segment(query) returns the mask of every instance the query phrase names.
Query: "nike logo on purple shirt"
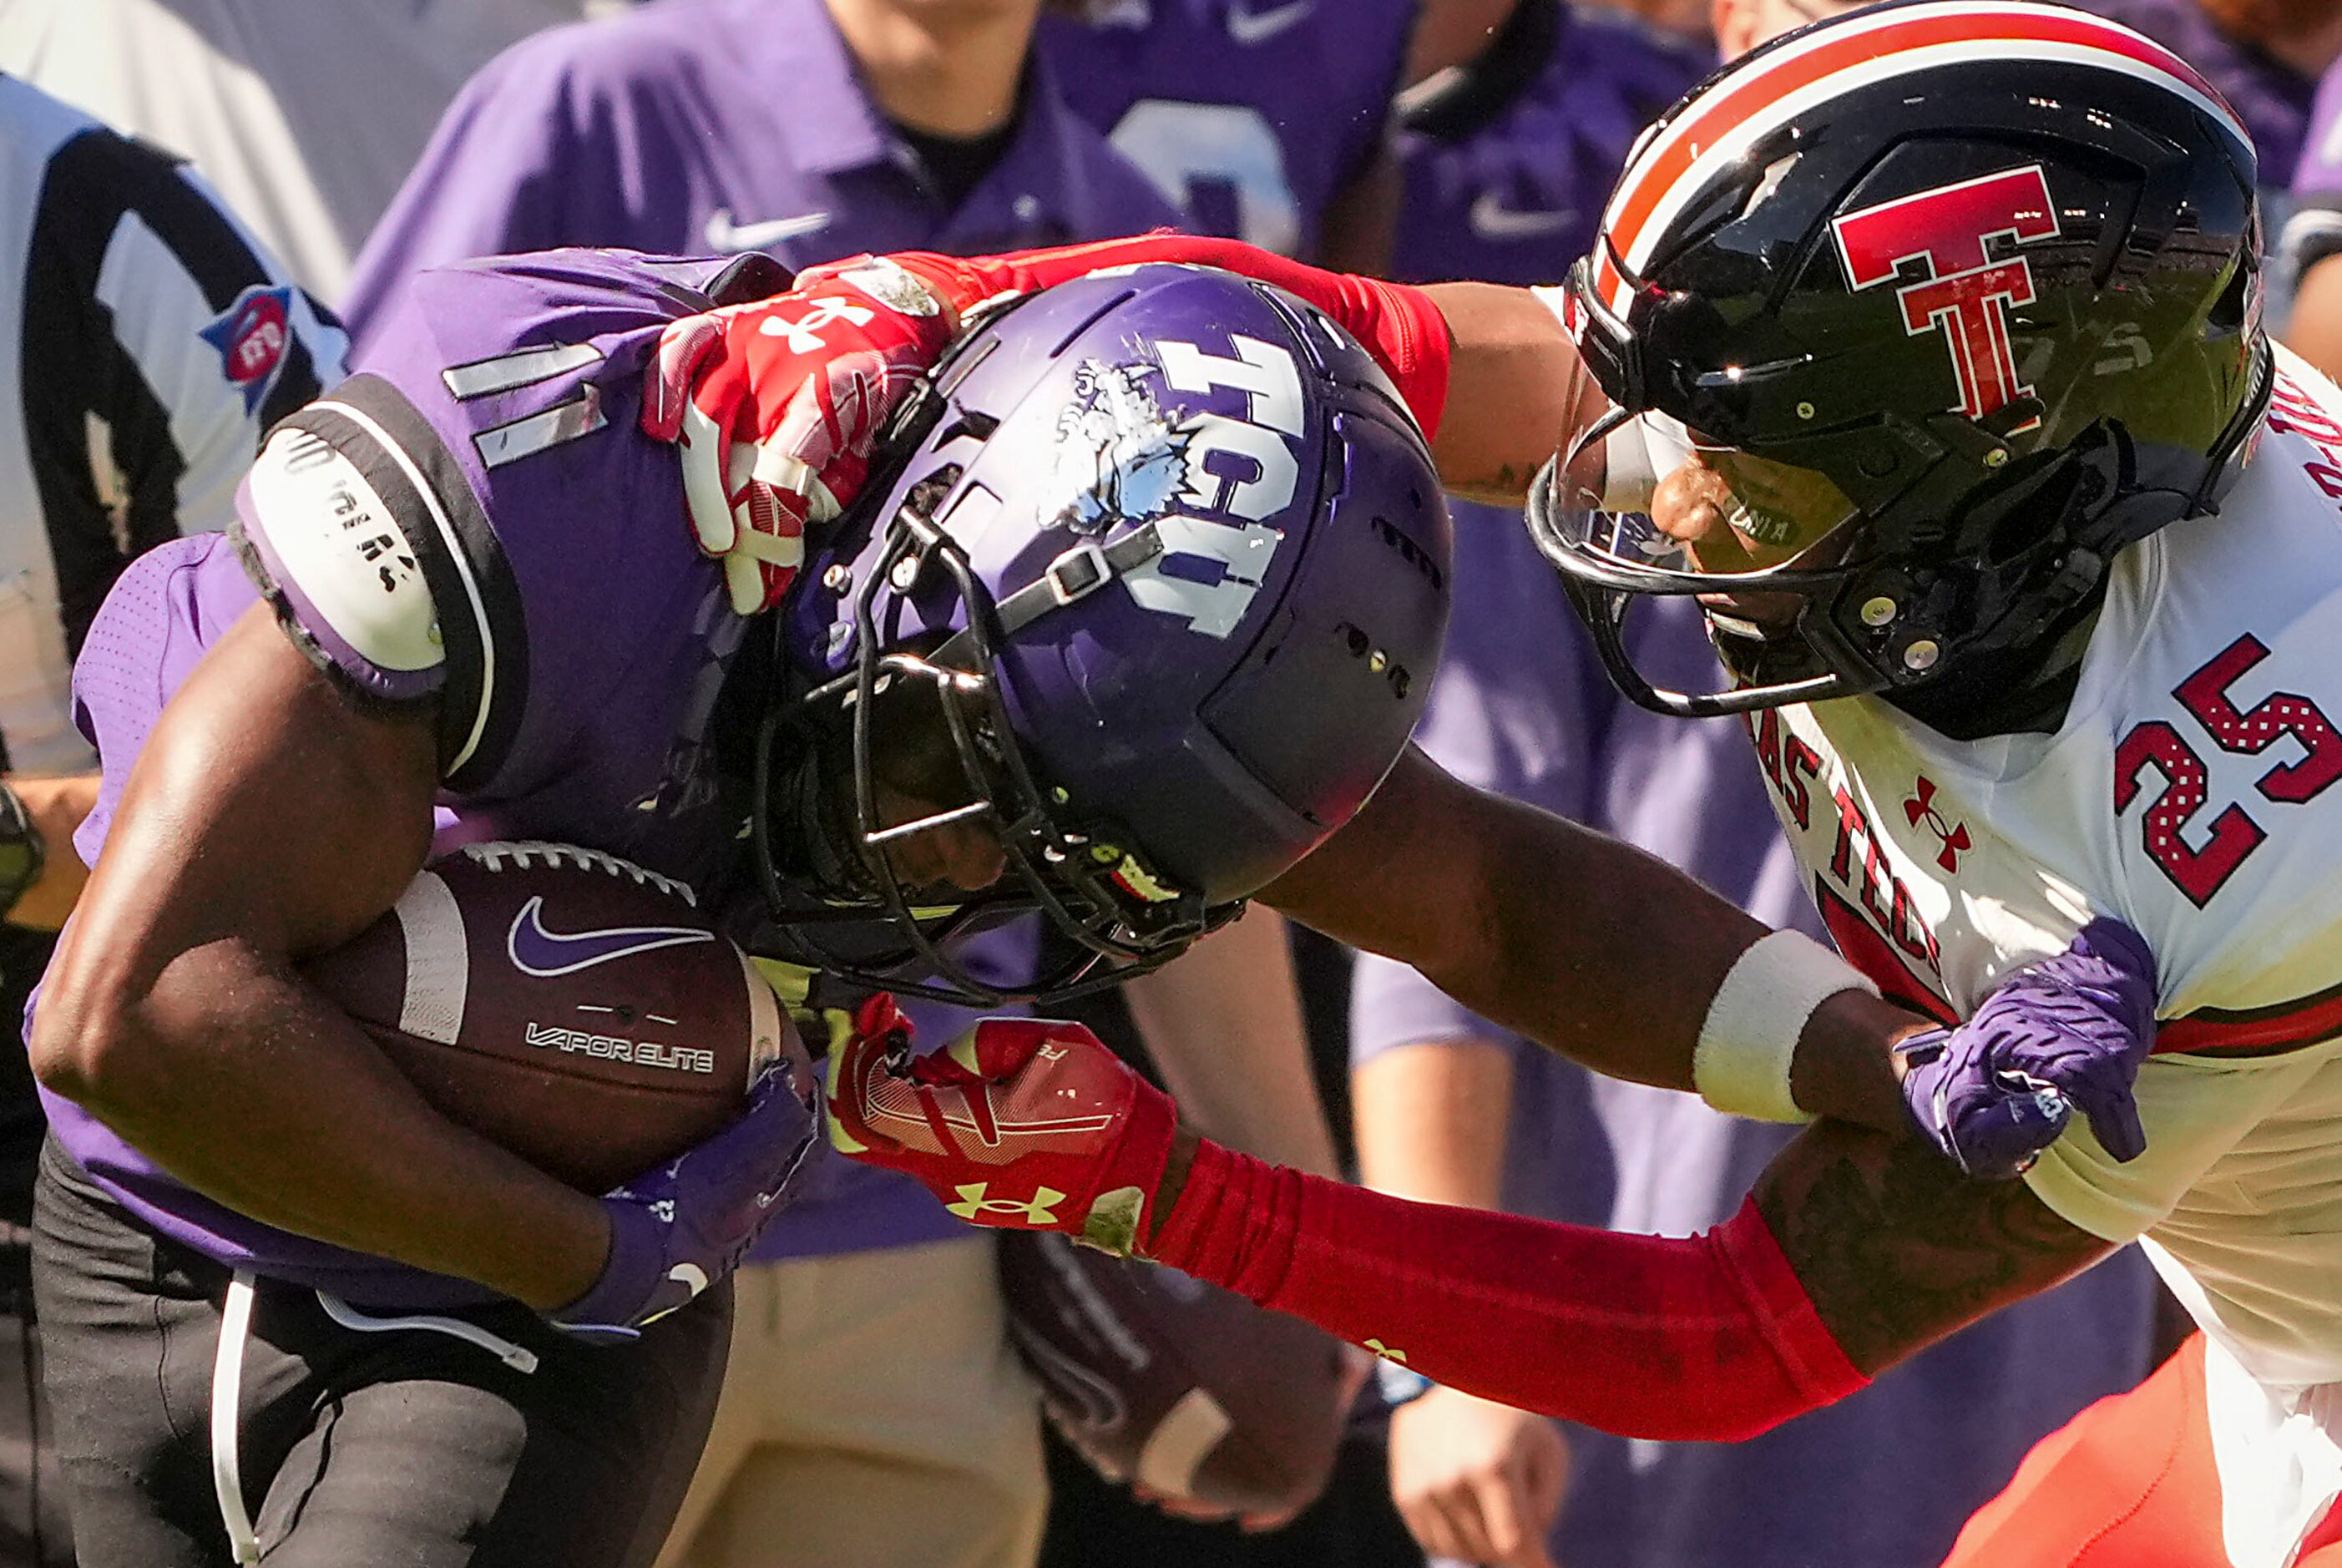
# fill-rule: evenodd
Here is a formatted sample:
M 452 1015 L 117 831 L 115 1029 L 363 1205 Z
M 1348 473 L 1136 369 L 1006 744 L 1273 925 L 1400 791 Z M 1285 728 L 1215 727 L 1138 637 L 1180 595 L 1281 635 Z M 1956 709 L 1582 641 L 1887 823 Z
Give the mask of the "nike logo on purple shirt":
M 692 927 L 646 926 L 604 928 L 571 934 L 557 934 L 545 929 L 541 920 L 542 896 L 532 897 L 516 915 L 508 933 L 507 950 L 511 961 L 520 971 L 537 977 L 555 977 L 577 972 L 609 961 L 666 948 L 716 941 L 714 933 Z

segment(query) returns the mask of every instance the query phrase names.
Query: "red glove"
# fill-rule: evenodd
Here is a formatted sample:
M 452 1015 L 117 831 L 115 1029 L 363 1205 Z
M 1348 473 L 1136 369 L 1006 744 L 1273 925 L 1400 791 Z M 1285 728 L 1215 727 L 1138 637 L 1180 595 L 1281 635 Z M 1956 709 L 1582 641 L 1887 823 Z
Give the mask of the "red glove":
M 898 253 L 886 259 L 923 279 L 963 321 L 985 301 L 1044 289 L 1097 270 L 1157 262 L 1209 265 L 1281 288 L 1316 306 L 1356 338 L 1391 378 L 1427 439 L 1436 432 L 1446 393 L 1451 344 L 1446 322 L 1431 297 L 1418 288 L 1359 275 L 1333 273 L 1237 241 L 1157 233 L 1150 235 L 981 258 L 958 258 L 930 253 Z M 849 275 L 870 258 L 856 257 L 808 269 L 798 276 L 800 284 Z
M 837 516 L 866 479 L 872 446 L 884 422 L 956 335 L 958 316 L 947 305 L 900 269 L 871 264 L 839 271 L 770 298 L 688 316 L 666 327 L 648 375 L 640 420 L 645 434 L 679 445 L 689 515 L 702 551 L 724 563 L 733 609 L 750 615 L 778 603 L 802 559 L 804 526 Z
M 908 1173 L 935 1193 L 953 1213 L 976 1225 L 1061 1232 L 1105 1251 L 1125 1255 L 1138 1250 L 1156 1229 L 1155 1202 L 1176 1127 L 1176 1107 L 1079 1024 L 1041 1020 L 987 1018 L 941 1053 L 914 1057 L 909 1049 L 912 1027 L 883 993 L 864 1004 L 849 1041 L 829 1057 L 828 1128 L 833 1146 L 854 1159 Z

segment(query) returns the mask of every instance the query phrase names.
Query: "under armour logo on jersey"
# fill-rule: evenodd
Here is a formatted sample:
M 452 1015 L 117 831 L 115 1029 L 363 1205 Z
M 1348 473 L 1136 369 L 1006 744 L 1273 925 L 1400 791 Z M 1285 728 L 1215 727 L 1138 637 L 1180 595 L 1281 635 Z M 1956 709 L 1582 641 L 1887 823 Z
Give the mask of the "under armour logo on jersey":
M 2021 254 L 1995 261 L 1988 253 L 1996 239 L 2016 245 L 2057 236 L 2060 231 L 2042 166 L 2036 164 L 1909 195 L 1833 219 L 1832 229 L 1851 289 L 1859 292 L 1902 276 L 1907 264 L 1917 263 L 1923 275 L 1897 291 L 1907 335 L 1944 334 L 1960 395 L 1957 411 L 1977 419 L 2033 390 L 2021 383 L 2009 335 L 2008 310 L 2032 304 L 2037 296 L 2029 263 Z M 2037 418 L 2015 427 L 2009 434 L 2037 427 Z
M 857 326 L 867 325 L 876 314 L 872 308 L 839 299 L 825 298 L 814 301 L 805 316 L 792 323 L 776 315 L 768 316 L 760 326 L 762 334 L 785 337 L 791 352 L 804 354 L 821 348 L 826 344 L 818 329 L 838 320 Z
M 1405 1351 L 1386 1345 L 1377 1338 L 1367 1338 L 1362 1342 L 1362 1346 L 1378 1357 L 1396 1363 L 1406 1364 L 1409 1358 Z
M 1049 1228 L 1056 1223 L 1055 1205 L 1066 1199 L 1066 1193 L 1043 1185 L 1036 1188 L 1032 1197 L 1025 1200 L 989 1197 L 987 1182 L 956 1185 L 958 1201 L 945 1204 L 948 1212 L 966 1221 L 974 1222 L 978 1214 L 1016 1215 L 1027 1225 L 1035 1229 Z
M 1937 785 L 1924 775 L 1917 778 L 1915 794 L 1902 804 L 1908 823 L 1915 828 L 1924 824 L 1941 842 L 1936 863 L 1948 874 L 1958 872 L 1958 857 L 1973 846 L 1965 823 L 1949 823 L 1933 804 Z

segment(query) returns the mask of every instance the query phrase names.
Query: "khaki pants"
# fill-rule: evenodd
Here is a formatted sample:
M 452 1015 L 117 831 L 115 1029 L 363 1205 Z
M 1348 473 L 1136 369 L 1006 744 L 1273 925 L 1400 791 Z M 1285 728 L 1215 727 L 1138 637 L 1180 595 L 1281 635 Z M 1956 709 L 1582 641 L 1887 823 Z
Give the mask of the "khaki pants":
M 991 1237 L 972 1235 L 905 1248 L 747 1265 L 738 1272 L 731 1360 L 711 1435 L 659 1568 L 1027 1568 L 1036 1560 L 1047 1503 L 1036 1395 L 1007 1342 Z

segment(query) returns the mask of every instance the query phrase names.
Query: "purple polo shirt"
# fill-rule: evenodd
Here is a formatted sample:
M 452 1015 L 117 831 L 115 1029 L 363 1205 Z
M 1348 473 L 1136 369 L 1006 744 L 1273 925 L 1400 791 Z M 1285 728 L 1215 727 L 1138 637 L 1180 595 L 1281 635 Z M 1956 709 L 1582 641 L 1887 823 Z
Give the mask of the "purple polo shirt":
M 547 31 L 508 49 L 465 86 L 362 254 L 345 314 L 363 349 L 395 281 L 414 269 L 478 255 L 575 244 L 702 255 L 757 248 L 796 268 L 859 253 L 921 249 L 974 255 L 1178 226 L 1181 215 L 1061 98 L 1065 73 L 1037 55 L 1027 68 L 1016 125 L 1000 159 L 956 207 L 946 207 L 925 181 L 916 155 L 866 95 L 846 47 L 821 0 L 666 0 L 614 18 Z M 755 1254 L 766 1259 L 899 1245 L 966 1233 L 912 1179 L 823 1154 Z M 908 1006 L 925 1044 L 938 1044 L 965 1030 L 977 1014 L 916 1003 Z M 985 938 L 986 945 L 1016 948 L 1014 932 Z
M 1524 0 L 1483 60 L 1449 74 L 1435 90 L 1412 95 L 1396 140 L 1405 188 L 1390 275 L 1411 283 L 1467 279 L 1527 285 L 1559 282 L 1592 243 L 1606 198 L 1639 131 L 1715 67 L 1714 51 L 1653 30 L 1623 13 L 1571 9 L 1553 0 Z
M 472 256 L 573 245 L 609 245 L 673 254 L 714 255 L 757 248 L 796 268 L 862 252 L 926 249 L 975 255 L 1133 233 L 1178 223 L 1178 213 L 1065 103 L 1063 75 L 1043 55 L 1028 65 L 1016 128 L 998 163 L 956 208 L 946 207 L 926 182 L 916 155 L 866 96 L 848 52 L 821 0 L 665 0 L 618 16 L 547 31 L 517 44 L 479 72 L 450 106 L 417 165 L 365 245 L 344 314 L 362 344 L 386 292 L 407 272 Z
M 1415 0 L 1089 0 L 1082 15 L 1044 15 L 1039 30 L 1040 55 L 1053 64 L 1068 102 L 1186 212 L 1187 227 L 1306 257 L 1316 255 L 1326 207 L 1380 153 L 1415 11 Z

